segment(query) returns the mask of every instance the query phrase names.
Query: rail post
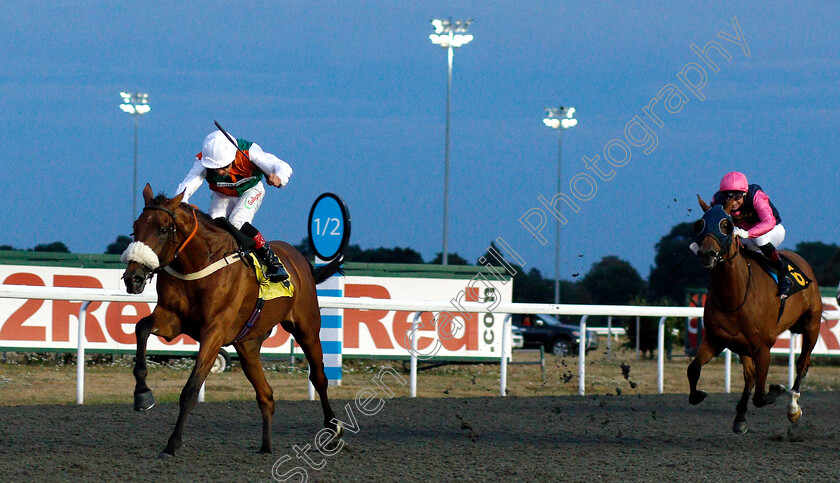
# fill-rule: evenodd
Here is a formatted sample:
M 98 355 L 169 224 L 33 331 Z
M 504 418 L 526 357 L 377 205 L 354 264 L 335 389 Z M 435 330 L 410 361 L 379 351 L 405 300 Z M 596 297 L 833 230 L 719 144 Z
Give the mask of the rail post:
M 585 351 L 587 342 L 586 333 L 586 322 L 589 315 L 583 315 L 580 321 L 579 332 L 580 332 L 578 345 L 579 351 L 579 395 L 584 395 L 585 391 Z
M 732 354 L 729 349 L 725 349 L 724 352 L 725 369 L 724 370 L 724 389 L 726 394 L 730 393 L 731 387 L 731 368 Z
M 85 326 L 87 309 L 91 302 L 89 301 L 84 301 L 81 306 L 78 319 L 79 321 L 79 325 L 77 349 L 77 387 L 76 402 L 80 405 L 84 403 L 85 353 L 85 349 L 84 345 L 85 339 Z
M 506 376 L 507 370 L 507 343 L 510 331 L 512 314 L 507 314 L 503 320 L 502 331 L 500 366 L 500 394 L 503 398 L 506 394 L 506 384 L 507 380 Z
M 411 340 L 410 363 L 410 397 L 416 397 L 417 385 L 417 353 L 418 349 L 416 333 L 418 325 L 419 325 L 422 312 L 417 311 L 411 329 Z
M 797 334 L 790 332 L 789 346 L 788 365 L 788 371 L 789 381 L 788 390 L 793 388 L 795 373 L 794 369 L 795 351 L 796 340 L 798 339 Z
M 664 342 L 665 338 L 665 328 L 666 316 L 662 316 L 659 321 L 658 326 L 658 348 L 657 352 L 658 378 L 658 393 L 662 394 L 664 391 L 664 356 L 665 346 Z M 638 332 L 637 334 L 637 341 L 638 339 Z

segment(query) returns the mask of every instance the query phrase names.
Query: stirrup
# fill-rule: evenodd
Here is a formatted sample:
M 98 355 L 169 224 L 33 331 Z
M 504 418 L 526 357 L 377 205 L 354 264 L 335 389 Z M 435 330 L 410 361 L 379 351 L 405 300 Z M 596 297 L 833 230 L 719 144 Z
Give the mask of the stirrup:
M 273 265 L 267 264 L 266 275 L 270 282 L 275 283 L 283 283 L 284 285 L 288 285 L 289 275 L 282 265 Z
M 777 295 L 784 299 L 788 296 L 788 291 L 792 288 L 793 284 L 788 278 L 789 277 L 780 274 L 780 280 L 778 286 L 778 291 Z

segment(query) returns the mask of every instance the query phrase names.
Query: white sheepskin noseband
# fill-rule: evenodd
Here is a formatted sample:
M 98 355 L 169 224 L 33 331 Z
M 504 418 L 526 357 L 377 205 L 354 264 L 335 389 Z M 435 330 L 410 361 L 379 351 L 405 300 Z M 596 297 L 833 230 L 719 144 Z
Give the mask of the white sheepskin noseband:
M 128 246 L 121 256 L 121 262 L 127 265 L 130 262 L 136 262 L 152 270 L 157 269 L 160 265 L 159 259 L 157 255 L 149 246 L 144 243 L 139 241 L 136 241 L 129 244 Z

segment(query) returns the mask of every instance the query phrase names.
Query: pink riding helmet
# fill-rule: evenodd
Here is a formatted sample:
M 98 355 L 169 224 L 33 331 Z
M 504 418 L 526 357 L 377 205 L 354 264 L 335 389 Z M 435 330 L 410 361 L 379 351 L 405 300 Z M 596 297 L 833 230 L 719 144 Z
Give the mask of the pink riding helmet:
M 746 176 L 742 173 L 738 172 L 730 172 L 723 177 L 720 183 L 720 191 L 736 191 L 747 192 L 749 188 Z

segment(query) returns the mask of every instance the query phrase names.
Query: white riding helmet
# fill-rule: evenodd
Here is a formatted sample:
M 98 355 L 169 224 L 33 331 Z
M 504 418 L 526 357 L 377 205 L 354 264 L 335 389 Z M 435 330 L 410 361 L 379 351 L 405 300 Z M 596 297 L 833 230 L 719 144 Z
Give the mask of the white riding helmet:
M 206 169 L 216 169 L 225 167 L 234 161 L 237 152 L 237 148 L 221 131 L 217 130 L 207 135 L 203 143 L 202 154 L 200 162 Z

